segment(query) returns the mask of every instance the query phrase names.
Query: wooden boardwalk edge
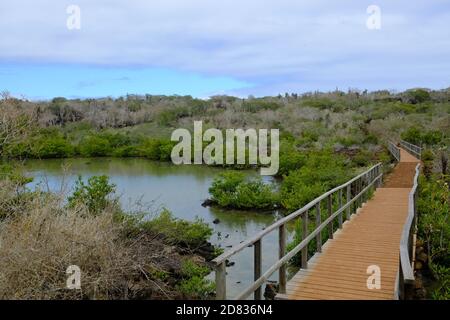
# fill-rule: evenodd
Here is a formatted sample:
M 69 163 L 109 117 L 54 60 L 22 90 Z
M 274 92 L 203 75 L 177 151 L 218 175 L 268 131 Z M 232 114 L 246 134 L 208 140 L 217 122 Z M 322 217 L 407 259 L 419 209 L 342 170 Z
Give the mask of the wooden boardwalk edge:
M 321 253 L 316 253 L 309 259 L 307 268 L 301 269 L 288 281 L 286 288 L 286 294 L 279 294 L 274 298 L 278 300 L 295 299 L 343 299 L 348 300 L 371 299 L 398 299 L 397 287 L 398 279 L 399 249 L 402 230 L 408 214 L 408 197 L 412 187 L 415 171 L 415 166 L 421 161 L 400 148 L 400 161 L 389 176 L 385 180 L 384 185 L 376 190 L 372 198 L 343 224 L 343 228 L 336 231 L 333 238 L 329 240 L 323 245 Z M 367 279 L 372 276 L 372 268 L 379 268 L 381 284 L 381 288 L 369 288 Z

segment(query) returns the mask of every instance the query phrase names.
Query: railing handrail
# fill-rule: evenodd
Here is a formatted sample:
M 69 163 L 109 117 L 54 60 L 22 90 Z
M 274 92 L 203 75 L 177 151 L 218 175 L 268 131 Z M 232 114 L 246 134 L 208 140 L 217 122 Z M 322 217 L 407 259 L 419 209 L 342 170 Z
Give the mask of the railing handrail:
M 247 240 L 241 243 L 234 246 L 211 261 L 217 265 L 223 262 L 231 256 L 241 251 L 247 247 L 253 244 L 259 240 L 267 234 L 279 227 L 298 217 L 302 214 L 308 210 L 312 208 L 318 203 L 337 191 L 346 187 L 352 183 L 365 175 L 377 167 L 381 166 L 381 163 L 378 163 L 369 169 L 355 177 L 345 183 L 330 190 L 316 198 L 301 208 L 297 210 L 285 217 L 275 222 L 271 225 L 266 228 L 259 233 Z
M 388 141 L 388 149 L 397 161 L 400 161 L 400 150 L 398 146 L 393 142 L 392 141 Z
M 410 153 L 415 156 L 419 159 L 421 159 L 422 148 L 409 142 L 404 140 L 400 140 L 400 145 L 404 148 Z
M 413 147 L 420 149 L 422 149 L 421 146 L 416 145 L 412 143 L 411 143 L 408 141 L 401 139 L 400 142 L 403 143 L 404 143 Z
M 320 252 L 322 248 L 322 232 L 327 226 L 328 232 L 328 237 L 333 239 L 333 222 L 339 215 L 339 228 L 342 228 L 343 222 L 343 212 L 346 210 L 348 220 L 351 214 L 351 205 L 355 203 L 355 211 L 360 207 L 367 196 L 367 192 L 373 187 L 375 188 L 381 185 L 381 180 L 383 175 L 380 162 L 345 183 L 330 190 L 313 200 L 304 206 L 285 217 L 277 221 L 246 241 L 234 246 L 216 258 L 212 261 L 215 265 L 216 273 L 216 299 L 226 299 L 226 260 L 235 254 L 250 246 L 254 245 L 255 262 L 254 271 L 254 282 L 235 298 L 238 299 L 244 299 L 254 291 L 256 300 L 261 298 L 261 287 L 275 271 L 279 270 L 280 293 L 285 293 L 286 285 L 286 266 L 289 260 L 301 251 L 302 253 L 302 268 L 306 268 L 308 261 L 307 245 L 316 237 L 317 243 L 317 251 Z M 279 230 L 279 256 L 277 261 L 266 271 L 262 275 L 261 268 L 262 254 L 261 245 L 263 237 L 278 228 Z M 302 241 L 286 254 L 286 224 L 301 215 L 303 223 Z M 307 227 L 308 221 L 308 211 L 315 207 L 316 211 L 316 223 L 315 228 L 310 234 Z M 321 218 L 321 200 L 327 199 L 327 206 L 328 216 L 322 223 Z M 338 208 L 335 212 L 332 207 L 333 199 L 333 195 L 338 192 Z M 345 204 L 343 202 L 343 189 L 346 189 Z M 352 185 L 354 188 L 354 193 L 352 196 Z
M 403 281 L 407 283 L 412 283 L 415 279 L 414 274 L 414 270 L 412 264 L 412 258 L 409 252 L 410 248 L 408 248 L 414 244 L 410 243 L 411 229 L 413 226 L 413 222 L 416 218 L 417 213 L 416 208 L 418 181 L 419 172 L 420 166 L 420 162 L 415 169 L 415 173 L 413 186 L 409 194 L 408 203 L 408 215 L 405 223 L 403 228 L 400 243 L 400 263 L 399 267 Z
M 236 299 L 245 299 L 254 291 L 255 299 L 261 299 L 261 290 L 262 286 L 272 274 L 279 270 L 279 293 L 286 293 L 286 266 L 290 259 L 301 252 L 301 262 L 302 268 L 307 268 L 308 262 L 308 244 L 315 238 L 317 242 L 317 253 L 322 251 L 322 232 L 326 227 L 328 231 L 328 239 L 332 239 L 334 234 L 333 227 L 334 219 L 339 218 L 339 229 L 343 224 L 343 212 L 347 211 L 347 221 L 352 212 L 357 210 L 367 198 L 367 194 L 372 187 L 375 189 L 381 185 L 382 177 L 381 163 L 378 163 L 345 183 L 324 193 L 296 211 L 277 221 L 249 239 L 234 246 L 213 260 L 216 271 L 216 299 L 226 299 L 226 263 L 228 258 L 253 245 L 254 249 L 254 282 L 236 297 Z M 416 167 L 413 186 L 409 194 L 408 207 L 408 215 L 402 232 L 399 250 L 399 270 L 397 276 L 396 294 L 403 289 L 404 284 L 414 282 L 414 272 L 411 257 L 413 256 L 411 235 L 411 228 L 416 219 L 417 212 L 416 208 L 417 198 L 418 179 L 420 163 Z M 262 237 L 279 228 L 279 258 L 266 272 L 262 273 Z M 302 220 L 302 240 L 292 249 L 286 253 L 286 224 L 299 216 Z M 309 233 L 308 226 L 309 213 L 312 208 L 316 208 L 316 221 L 314 230 Z M 412 154 L 421 153 L 421 148 L 404 141 L 399 144 Z M 388 148 L 395 158 L 400 162 L 400 148 L 389 140 Z M 321 201 L 327 199 L 327 206 L 328 216 L 322 223 L 321 218 Z M 338 209 L 334 212 L 333 205 L 333 197 L 338 192 Z M 343 188 L 346 188 L 345 205 L 343 201 Z

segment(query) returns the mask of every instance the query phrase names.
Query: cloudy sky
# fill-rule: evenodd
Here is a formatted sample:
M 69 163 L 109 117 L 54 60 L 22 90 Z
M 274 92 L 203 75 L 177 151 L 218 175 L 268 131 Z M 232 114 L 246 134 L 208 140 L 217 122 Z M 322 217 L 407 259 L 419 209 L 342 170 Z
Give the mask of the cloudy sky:
M 379 89 L 401 90 L 413 87 L 444 88 L 450 86 L 450 0 L 444 0 L 309 0 L 228 0 L 224 1 L 206 0 L 69 0 L 1 0 L 0 5 L 0 89 L 32 99 L 49 98 L 56 96 L 79 97 L 119 96 L 127 93 L 176 94 L 206 97 L 216 94 L 253 95 L 258 96 L 282 93 L 355 88 L 372 90 Z M 367 20 L 374 21 L 374 11 L 367 12 L 369 5 L 377 5 L 381 11 L 380 29 L 368 29 Z M 73 11 L 67 12 L 69 5 L 77 5 L 80 9 L 80 29 L 69 29 L 66 21 L 73 22 Z

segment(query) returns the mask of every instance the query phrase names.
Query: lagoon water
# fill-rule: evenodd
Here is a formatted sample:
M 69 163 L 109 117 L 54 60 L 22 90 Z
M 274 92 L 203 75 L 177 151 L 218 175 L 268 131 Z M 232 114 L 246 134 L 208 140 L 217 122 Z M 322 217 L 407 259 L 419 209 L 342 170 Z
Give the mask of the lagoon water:
M 34 189 L 38 186 L 44 190 L 71 192 L 79 174 L 85 179 L 94 175 L 108 175 L 116 187 L 122 207 L 128 211 L 136 211 L 142 209 L 151 212 L 156 212 L 164 207 L 170 210 L 176 217 L 189 220 L 194 220 L 196 216 L 202 219 L 212 227 L 214 232 L 210 240 L 213 244 L 220 246 L 225 249 L 237 244 L 260 231 L 275 221 L 280 217 L 277 213 L 244 212 L 202 207 L 202 202 L 209 196 L 208 190 L 215 176 L 226 169 L 195 165 L 176 166 L 170 163 L 157 162 L 136 158 L 124 159 L 106 158 L 82 159 L 28 160 L 25 164 L 25 169 L 35 180 L 27 186 Z M 227 295 L 231 297 L 237 294 L 251 284 L 253 277 L 253 246 L 232 257 L 230 261 L 236 263 L 232 266 L 227 268 Z M 263 258 L 263 272 L 269 268 L 277 259 L 278 253 L 278 236 L 276 231 L 265 237 L 262 242 Z M 259 171 L 249 170 L 245 173 L 250 176 L 259 174 Z M 217 224 L 212 223 L 216 219 L 221 221 Z M 276 280 L 278 275 L 274 274 L 272 279 Z M 272 179 L 265 177 L 266 182 Z M 214 278 L 212 273 L 209 277 Z

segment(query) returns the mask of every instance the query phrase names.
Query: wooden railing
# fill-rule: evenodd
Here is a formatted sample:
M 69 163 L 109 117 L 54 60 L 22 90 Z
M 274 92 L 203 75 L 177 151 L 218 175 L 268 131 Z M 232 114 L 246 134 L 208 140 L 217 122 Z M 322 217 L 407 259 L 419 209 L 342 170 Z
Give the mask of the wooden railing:
M 400 140 L 400 146 L 402 147 L 411 154 L 415 156 L 416 158 L 421 159 L 421 155 L 422 149 L 421 147 L 415 145 L 403 140 Z
M 256 300 L 262 299 L 262 287 L 272 274 L 279 270 L 279 293 L 286 294 L 286 285 L 287 279 L 286 266 L 292 258 L 301 252 L 301 267 L 305 270 L 308 266 L 308 245 L 312 240 L 316 239 L 316 252 L 322 252 L 323 232 L 327 228 L 327 237 L 324 242 L 328 239 L 332 239 L 337 217 L 337 228 L 342 228 L 345 212 L 345 219 L 349 220 L 351 216 L 369 197 L 369 192 L 381 185 L 382 177 L 381 164 L 379 163 L 347 182 L 321 195 L 300 209 L 279 220 L 251 238 L 231 248 L 213 260 L 215 266 L 216 282 L 216 299 L 227 299 L 226 280 L 226 262 L 229 258 L 248 247 L 253 246 L 254 250 L 254 282 L 234 299 L 245 299 L 253 293 Z M 278 261 L 262 274 L 262 238 L 271 232 L 278 229 L 279 250 Z M 302 220 L 302 241 L 286 254 L 286 224 L 298 218 Z M 314 211 L 315 222 L 314 229 L 310 234 L 308 229 L 310 211 Z M 326 210 L 326 219 L 322 222 L 321 210 Z
M 417 163 L 413 186 L 409 194 L 408 207 L 408 215 L 403 229 L 400 243 L 399 258 L 399 269 L 397 275 L 396 287 L 394 299 L 404 299 L 411 287 L 414 283 L 415 279 L 414 275 L 415 239 L 417 231 L 417 209 L 418 187 L 418 180 L 420 165 Z
M 390 141 L 388 143 L 388 149 L 397 161 L 400 161 L 400 150 L 397 146 L 397 145 Z

